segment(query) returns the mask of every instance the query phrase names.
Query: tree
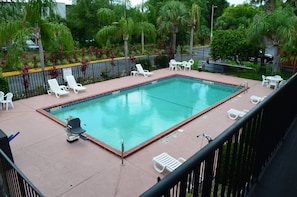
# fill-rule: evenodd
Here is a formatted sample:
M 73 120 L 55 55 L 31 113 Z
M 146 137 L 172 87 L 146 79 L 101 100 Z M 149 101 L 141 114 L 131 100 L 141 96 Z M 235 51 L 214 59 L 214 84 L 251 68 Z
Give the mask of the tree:
M 134 32 L 139 35 L 141 35 L 141 42 L 142 50 L 142 54 L 144 54 L 144 42 L 145 36 L 152 39 L 154 42 L 156 38 L 156 29 L 154 25 L 152 23 L 148 22 L 148 13 L 145 11 L 149 10 L 144 7 L 150 8 L 148 4 L 144 4 L 142 3 L 140 12 L 136 12 L 133 17 L 135 21 L 135 25 Z
M 250 43 L 261 43 L 264 49 L 266 43 L 270 41 L 276 48 L 274 56 L 273 73 L 278 73 L 280 70 L 280 54 L 278 53 L 280 45 L 289 47 L 294 43 L 294 39 L 296 39 L 296 27 L 297 19 L 293 11 L 292 7 L 288 7 L 284 8 L 279 7 L 271 12 L 262 13 L 261 15 L 257 16 L 249 28 L 247 34 Z
M 96 39 L 101 45 L 105 45 L 104 41 L 106 41 L 110 39 L 112 36 L 119 37 L 121 36 L 124 42 L 124 50 L 126 62 L 126 68 L 127 66 L 127 60 L 129 51 L 128 48 L 128 41 L 134 30 L 134 21 L 129 17 L 121 17 L 121 19 L 117 22 L 113 22 L 99 30 L 96 35 Z M 107 8 L 102 8 L 97 11 L 98 20 L 100 21 L 105 20 L 110 21 L 110 17 L 115 16 L 114 11 Z
M 24 44 L 27 39 L 34 35 L 36 41 L 39 47 L 40 63 L 43 70 L 45 66 L 44 61 L 43 41 L 48 42 L 55 42 L 59 43 L 64 46 L 64 48 L 69 50 L 73 48 L 73 41 L 71 33 L 67 27 L 61 24 L 56 23 L 49 20 L 54 14 L 53 9 L 55 5 L 54 1 L 48 0 L 29 0 L 25 5 L 23 13 L 23 17 L 21 22 L 18 20 L 10 20 L 6 22 L 6 25 L 2 26 L 1 24 L 1 32 L 10 32 L 9 35 L 1 33 L 1 40 L 7 40 L 12 38 L 13 42 L 11 46 L 8 50 L 8 54 L 7 59 L 8 62 L 17 62 L 20 58 L 20 53 L 23 49 Z
M 107 24 L 105 23 L 99 23 L 99 26 L 98 23 L 98 18 L 95 13 L 96 13 L 98 9 L 102 8 L 106 8 L 110 7 L 109 0 L 92 0 L 94 1 L 86 0 L 81 0 L 76 2 L 78 3 L 73 5 L 67 10 L 67 25 L 70 29 L 73 35 L 74 40 L 78 41 L 80 45 L 81 46 L 85 46 L 94 45 L 95 43 L 93 42 L 96 34 L 99 30 L 99 29 L 105 25 Z
M 194 38 L 194 34 L 195 28 L 198 34 L 200 27 L 200 16 L 201 12 L 200 7 L 196 4 L 192 4 L 192 7 L 190 16 L 190 20 L 189 25 L 191 29 L 190 44 L 190 56 L 192 57 L 193 42 Z
M 210 47 L 211 47 L 211 53 L 214 58 L 219 57 L 222 59 L 228 59 L 237 60 L 236 56 L 239 56 L 240 59 L 246 59 L 251 50 L 252 52 L 253 50 L 253 45 L 248 43 L 247 44 L 246 34 L 246 30 L 242 28 L 239 28 L 235 30 L 229 29 L 231 30 L 217 30 L 215 34 L 214 35 L 213 40 Z
M 178 1 L 167 1 L 164 6 L 161 7 L 159 14 L 160 15 L 157 20 L 158 28 L 160 32 L 158 33 L 165 35 L 166 35 L 170 32 L 172 36 L 172 40 L 171 44 L 173 52 L 175 52 L 176 46 L 176 35 L 179 29 L 179 27 L 181 27 L 185 25 L 187 21 L 186 16 L 187 18 L 187 13 L 186 8 L 184 4 Z
M 242 5 L 233 6 L 226 8 L 221 16 L 217 18 L 215 26 L 215 29 L 221 30 L 234 29 L 241 27 L 247 28 L 249 25 L 253 20 L 254 16 L 260 13 L 259 9 L 257 9 L 252 6 L 248 4 L 240 4 Z

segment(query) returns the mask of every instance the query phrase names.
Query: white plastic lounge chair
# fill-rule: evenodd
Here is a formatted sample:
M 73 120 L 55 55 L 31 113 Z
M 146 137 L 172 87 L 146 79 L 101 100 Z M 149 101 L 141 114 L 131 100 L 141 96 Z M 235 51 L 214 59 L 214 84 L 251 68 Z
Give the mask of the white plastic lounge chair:
M 86 87 L 83 87 L 82 84 L 76 82 L 76 81 L 73 75 L 68 75 L 70 76 L 66 76 L 66 80 L 68 85 L 68 88 L 73 89 L 74 93 L 76 93 L 76 95 L 79 91 L 83 91 L 86 90 Z
M 244 116 L 249 110 L 246 110 L 240 111 L 232 108 L 228 110 L 227 113 L 229 118 L 233 120 L 235 120 Z
M 256 104 L 257 104 L 263 101 L 266 96 L 261 97 L 253 95 L 253 96 L 250 97 L 250 99 L 251 103 Z
M 186 161 L 185 159 L 181 157 L 178 159 L 173 158 L 173 157 L 168 154 L 164 152 L 157 156 L 153 157 L 152 162 L 153 162 L 153 166 L 156 171 L 160 173 L 162 173 L 165 169 L 171 172 L 177 168 L 185 161 Z
M 2 110 L 2 104 L 4 104 L 6 108 L 6 111 L 8 111 L 9 103 L 13 109 L 14 108 L 13 101 L 12 103 L 13 93 L 9 92 L 4 96 L 4 100 L 1 100 L 1 102 L 0 100 L 1 104 L 0 106 Z
M 136 69 L 137 67 L 138 74 L 141 74 L 145 76 L 145 77 L 150 76 L 154 73 L 147 71 L 149 70 L 144 70 L 141 64 L 136 64 Z
M 57 98 L 60 98 L 61 95 L 68 95 L 69 93 L 69 91 L 67 91 L 67 87 L 63 85 L 59 85 L 56 79 L 50 79 L 49 78 L 48 83 L 50 87 L 50 88 L 47 92 L 50 96 L 52 92 L 53 93 L 55 94 Z

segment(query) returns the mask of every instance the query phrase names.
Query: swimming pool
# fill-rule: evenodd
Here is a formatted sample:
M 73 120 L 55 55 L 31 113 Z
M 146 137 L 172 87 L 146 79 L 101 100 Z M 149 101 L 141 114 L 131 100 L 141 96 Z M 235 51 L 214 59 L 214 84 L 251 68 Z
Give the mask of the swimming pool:
M 229 85 L 206 81 L 180 76 L 174 76 L 134 87 L 105 94 L 74 103 L 67 104 L 48 109 L 46 111 L 60 120 L 65 122 L 65 118 L 70 115 L 73 117 L 79 117 L 82 122 L 82 126 L 93 141 L 97 141 L 99 145 L 117 154 L 121 153 L 122 142 L 124 142 L 125 153 L 127 154 L 156 140 L 156 136 L 161 137 L 165 135 L 171 130 L 176 128 L 190 118 L 229 97 L 242 88 Z

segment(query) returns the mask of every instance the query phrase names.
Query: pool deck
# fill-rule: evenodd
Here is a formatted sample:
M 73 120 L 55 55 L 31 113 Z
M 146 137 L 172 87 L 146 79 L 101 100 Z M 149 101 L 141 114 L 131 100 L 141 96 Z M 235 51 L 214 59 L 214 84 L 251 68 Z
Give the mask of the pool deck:
M 78 197 L 82 196 L 95 197 L 101 196 L 112 197 L 127 197 L 138 196 L 157 182 L 157 176 L 164 177 L 166 173 L 160 174 L 153 169 L 152 158 L 165 151 L 175 158 L 181 157 L 188 158 L 208 143 L 206 139 L 196 137 L 199 133 L 204 133 L 214 138 L 236 121 L 229 119 L 226 112 L 231 108 L 241 110 L 253 108 L 255 105 L 250 102 L 250 96 L 255 95 L 262 97 L 270 94 L 274 90 L 262 86 L 260 81 L 250 80 L 218 74 L 194 71 L 171 71 L 164 69 L 153 71 L 154 75 L 150 77 L 136 76 L 130 76 L 87 85 L 87 91 L 76 94 L 72 92 L 67 96 L 62 96 L 58 99 L 53 95 L 43 95 L 21 100 L 15 101 L 13 109 L 0 111 L 0 128 L 8 135 L 20 131 L 19 135 L 10 142 L 13 156 L 15 163 L 22 171 L 45 196 L 56 197 Z M 38 109 L 65 103 L 110 91 L 154 80 L 176 74 L 180 74 L 192 77 L 237 85 L 247 80 L 249 90 L 244 92 L 187 124 L 181 127 L 183 133 L 177 130 L 126 158 L 122 162 L 121 158 L 89 141 L 80 140 L 73 143 L 67 143 L 64 131 L 64 127 L 35 111 Z

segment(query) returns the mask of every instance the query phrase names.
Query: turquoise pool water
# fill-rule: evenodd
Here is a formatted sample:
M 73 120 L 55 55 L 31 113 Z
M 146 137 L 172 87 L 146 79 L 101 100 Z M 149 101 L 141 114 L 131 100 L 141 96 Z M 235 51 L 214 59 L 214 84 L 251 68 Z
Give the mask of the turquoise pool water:
M 65 122 L 66 116 L 78 117 L 81 119 L 83 128 L 87 130 L 87 134 L 112 147 L 120 151 L 122 142 L 124 140 L 125 151 L 135 147 L 144 142 L 205 109 L 238 91 L 239 87 L 221 84 L 184 77 L 176 76 L 142 85 L 108 94 L 76 103 L 58 107 L 48 110 L 52 115 Z

